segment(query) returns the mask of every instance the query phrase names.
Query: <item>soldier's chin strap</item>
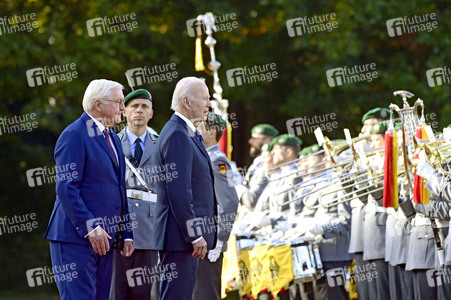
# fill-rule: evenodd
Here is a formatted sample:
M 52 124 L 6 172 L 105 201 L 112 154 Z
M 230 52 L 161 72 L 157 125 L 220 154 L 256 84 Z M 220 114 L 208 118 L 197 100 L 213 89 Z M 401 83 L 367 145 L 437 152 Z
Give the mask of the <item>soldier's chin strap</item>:
M 149 192 L 151 192 L 150 188 L 148 187 L 146 183 L 140 175 L 138 171 L 136 169 L 131 163 L 127 157 L 125 157 L 125 161 L 127 165 L 135 175 L 137 178 L 140 184 Z

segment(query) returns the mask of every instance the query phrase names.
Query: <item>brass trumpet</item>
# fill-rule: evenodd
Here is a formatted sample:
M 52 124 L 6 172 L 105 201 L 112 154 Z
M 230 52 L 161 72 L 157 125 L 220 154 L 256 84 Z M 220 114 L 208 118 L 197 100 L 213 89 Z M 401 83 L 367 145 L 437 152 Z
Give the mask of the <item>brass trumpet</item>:
M 345 143 L 335 146 L 333 144 L 326 136 L 325 138 L 325 144 L 328 149 L 329 153 L 333 156 L 337 156 L 350 147 L 349 145 Z M 312 156 L 325 154 L 325 150 L 323 149 L 297 159 L 286 162 L 275 166 L 266 171 L 265 174 L 268 175 L 272 171 L 277 170 L 282 167 L 288 165 L 310 158 Z M 272 180 L 279 180 L 286 177 L 291 176 L 294 174 L 298 174 L 308 170 L 309 169 L 316 166 L 328 163 L 335 163 L 335 161 L 329 159 L 321 162 L 314 166 L 311 166 L 307 168 L 296 171 L 278 178 Z M 358 137 L 352 139 L 355 143 L 360 141 L 365 140 L 371 137 L 371 134 Z M 300 176 L 305 176 L 304 174 Z M 383 150 L 383 147 L 380 148 Z
M 340 204 L 345 203 L 376 192 L 382 191 L 384 187 L 383 182 L 380 181 L 385 174 L 381 173 L 373 176 L 373 178 L 369 178 L 365 180 L 337 189 L 331 192 L 323 193 L 325 194 L 320 194 L 318 201 L 321 206 L 325 208 L 329 208 Z M 323 196 L 344 190 L 348 188 L 351 188 L 358 185 L 367 183 L 371 183 L 372 182 L 374 183 L 363 188 L 360 188 L 349 193 L 343 195 L 339 197 L 332 199 L 332 201 L 325 203 L 321 200 Z M 404 168 L 402 164 L 398 170 L 398 175 L 404 174 L 405 172 Z M 361 194 L 357 194 L 368 189 L 372 189 L 367 192 Z M 353 194 L 357 195 L 350 197 L 349 196 Z M 379 186 L 380 182 L 382 184 Z
M 425 145 L 425 149 L 427 161 L 430 165 L 437 167 L 444 173 L 442 174 L 451 174 L 451 170 L 445 170 L 443 167 L 447 162 L 448 159 L 451 158 L 451 143 L 446 143 L 446 144 L 439 146 L 433 146 Z

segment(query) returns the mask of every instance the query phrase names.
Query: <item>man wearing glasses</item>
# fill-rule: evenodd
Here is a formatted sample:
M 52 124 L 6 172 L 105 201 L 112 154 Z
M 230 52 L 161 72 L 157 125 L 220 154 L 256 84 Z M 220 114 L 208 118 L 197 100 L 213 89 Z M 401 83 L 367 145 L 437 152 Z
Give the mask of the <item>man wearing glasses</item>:
M 111 280 L 113 255 L 111 250 L 114 241 L 124 256 L 130 256 L 134 250 L 130 221 L 126 199 L 125 177 L 125 162 L 120 141 L 115 133 L 109 128 L 120 122 L 124 107 L 122 85 L 113 81 L 101 79 L 92 81 L 86 89 L 83 100 L 84 112 L 80 118 L 71 124 L 62 132 L 55 146 L 55 157 L 56 165 L 70 165 L 75 167 L 76 174 L 71 181 L 56 180 L 56 199 L 47 230 L 44 237 L 49 240 L 53 271 L 70 269 L 77 272 L 78 278 L 71 281 L 59 281 L 55 272 L 56 283 L 62 299 L 108 299 Z M 121 219 L 124 220 L 122 234 L 117 236 L 118 224 Z

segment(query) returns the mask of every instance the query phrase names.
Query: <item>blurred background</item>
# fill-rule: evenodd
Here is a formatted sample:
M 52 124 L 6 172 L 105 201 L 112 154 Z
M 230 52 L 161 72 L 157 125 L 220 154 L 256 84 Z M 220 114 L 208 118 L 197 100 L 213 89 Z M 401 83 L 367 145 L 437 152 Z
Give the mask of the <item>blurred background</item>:
M 222 65 L 218 71 L 224 98 L 229 99 L 228 113 L 236 116 L 232 137 L 232 158 L 240 168 L 250 164 L 248 140 L 252 126 L 259 123 L 272 123 L 282 134 L 287 132 L 286 120 L 307 116 L 336 114 L 337 127 L 323 133 L 330 138 L 344 138 L 343 128 L 349 128 L 354 137 L 360 132 L 362 115 L 373 107 L 387 107 L 392 103 L 402 104 L 401 98 L 393 98 L 393 90 L 407 90 L 416 95 L 411 103 L 419 97 L 424 100 L 425 110 L 434 129 L 439 131 L 451 122 L 451 82 L 445 80 L 432 86 L 428 83 L 427 70 L 451 66 L 451 18 L 449 1 L 361 1 L 353 0 L 333 1 L 265 0 L 245 1 L 233 0 L 216 2 L 203 0 L 169 1 L 142 0 L 128 1 L 84 1 L 74 0 L 34 1 L 5 0 L 0 3 L 0 115 L 2 119 L 0 141 L 0 218 L 36 213 L 37 228 L 13 233 L 3 232 L 0 236 L 0 299 L 58 299 L 56 284 L 29 287 L 26 275 L 27 270 L 51 265 L 48 242 L 43 237 L 55 199 L 54 183 L 29 187 L 26 170 L 54 166 L 53 151 L 57 138 L 64 128 L 80 116 L 83 110 L 81 104 L 84 90 L 92 79 L 103 78 L 118 81 L 130 89 L 124 74 L 127 70 L 175 63 L 177 77 L 139 85 L 152 93 L 155 113 L 149 125 L 159 132 L 171 115 L 170 102 L 176 82 L 182 77 L 191 76 L 205 77 L 213 95 L 213 77 L 194 69 L 195 41 L 186 22 L 208 12 L 220 16 L 215 48 L 216 58 Z M 326 75 L 327 70 L 347 66 L 364 65 L 375 62 L 378 78 L 330 88 Z M 387 19 L 436 14 L 437 28 L 390 37 L 387 30 Z M 231 69 L 265 65 L 276 63 L 277 79 L 230 86 L 225 72 Z M 323 21 L 322 25 L 335 21 L 339 25 L 332 30 L 290 35 L 286 21 L 298 18 L 321 16 L 333 13 L 337 16 L 335 20 Z M 90 36 L 87 24 L 90 19 L 131 15 L 137 23 L 133 29 Z M 35 81 L 30 86 L 30 69 L 75 64 L 76 78 L 61 80 L 52 84 Z M 7 131 L 3 124 L 14 117 L 21 118 L 35 116 L 36 126 L 30 130 Z M 315 143 L 314 134 L 301 134 L 305 146 Z M 210 60 L 209 49 L 203 45 L 205 66 Z

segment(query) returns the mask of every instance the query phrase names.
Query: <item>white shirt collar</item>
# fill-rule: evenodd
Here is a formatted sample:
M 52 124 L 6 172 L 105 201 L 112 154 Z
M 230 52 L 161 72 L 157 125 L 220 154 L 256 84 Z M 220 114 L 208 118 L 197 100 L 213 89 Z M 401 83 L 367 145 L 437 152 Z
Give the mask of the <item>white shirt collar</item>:
M 178 116 L 183 120 L 185 121 L 185 122 L 194 133 L 196 130 L 196 129 L 193 123 L 186 117 L 180 113 L 178 112 L 173 113 Z
M 138 136 L 137 136 L 127 128 L 126 129 L 127 136 L 130 142 L 130 144 L 134 144 Z M 139 137 L 142 143 L 145 144 L 145 140 L 147 133 L 147 128 L 146 131 L 140 136 Z
M 105 126 L 100 122 L 92 116 L 87 112 L 85 111 L 88 116 L 92 119 L 100 131 L 100 132 L 104 133 L 103 132 L 105 128 Z

